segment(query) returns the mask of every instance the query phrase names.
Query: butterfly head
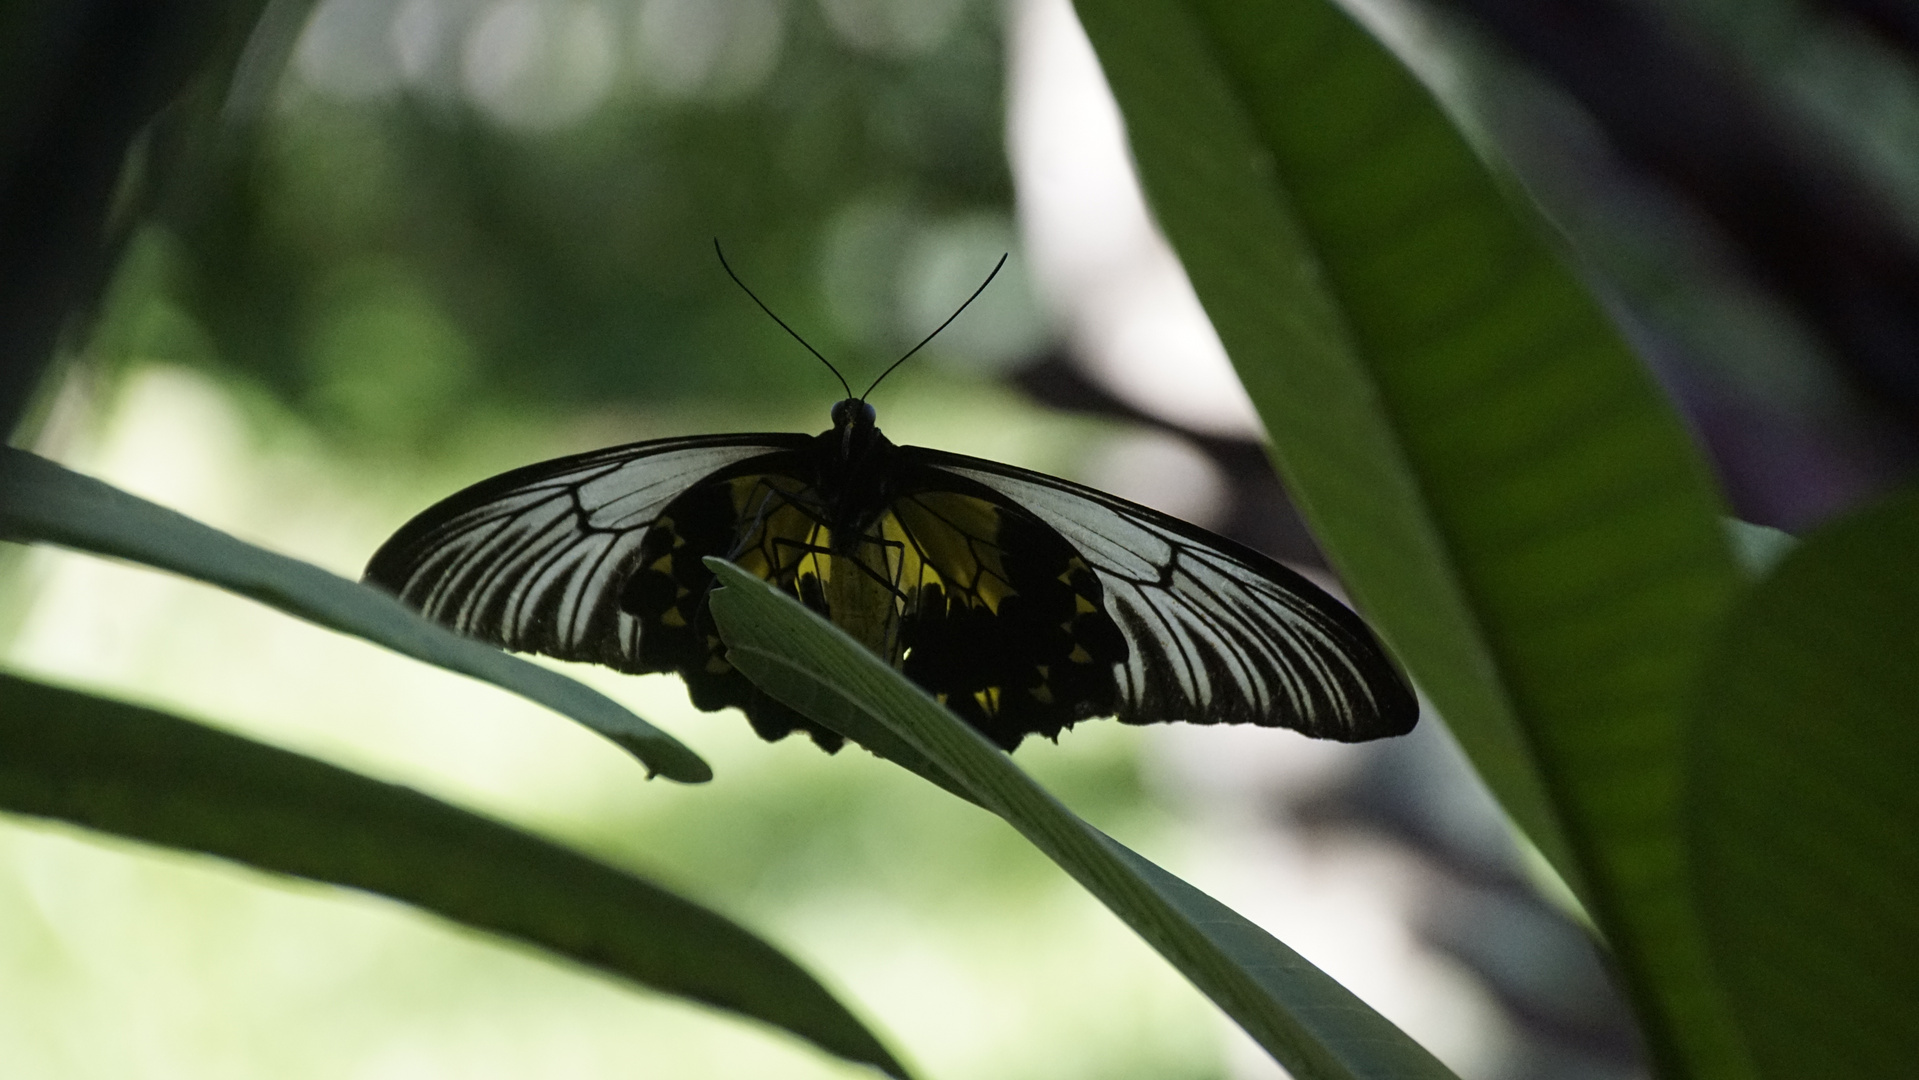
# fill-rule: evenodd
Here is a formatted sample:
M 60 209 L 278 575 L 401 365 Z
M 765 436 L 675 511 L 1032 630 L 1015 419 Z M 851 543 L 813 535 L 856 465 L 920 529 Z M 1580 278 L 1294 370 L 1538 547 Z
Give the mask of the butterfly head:
M 874 408 L 863 400 L 856 398 L 847 398 L 836 403 L 831 410 L 831 419 L 835 430 L 848 430 L 871 429 L 876 423 L 876 413 Z

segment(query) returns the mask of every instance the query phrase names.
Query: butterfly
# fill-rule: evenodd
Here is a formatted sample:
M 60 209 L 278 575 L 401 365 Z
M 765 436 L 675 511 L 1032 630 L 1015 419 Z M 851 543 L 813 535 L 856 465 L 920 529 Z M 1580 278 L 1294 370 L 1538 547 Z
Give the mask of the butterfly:
M 1134 724 L 1176 721 L 1284 726 L 1317 738 L 1356 741 L 1406 733 L 1418 719 L 1416 698 L 1376 638 L 1359 616 L 1301 576 L 1248 547 L 1127 500 L 1038 472 L 928 448 L 896 445 L 879 430 L 873 407 L 847 389 L 825 432 L 710 435 L 645 441 L 529 465 L 460 490 L 407 522 L 371 558 L 364 577 L 454 631 L 512 650 L 600 664 L 629 673 L 677 672 L 700 709 L 740 708 L 760 736 L 773 741 L 802 730 L 831 752 L 842 738 L 767 694 L 732 666 L 706 604 L 715 579 L 702 559 L 718 555 L 788 592 L 882 657 L 1003 749 L 1101 715 Z

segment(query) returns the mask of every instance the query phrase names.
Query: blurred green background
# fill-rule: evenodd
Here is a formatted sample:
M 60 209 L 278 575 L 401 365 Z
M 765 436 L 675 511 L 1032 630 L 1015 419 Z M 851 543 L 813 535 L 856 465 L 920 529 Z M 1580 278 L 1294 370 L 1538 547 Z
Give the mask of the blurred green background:
M 769 302 L 855 377 L 870 376 L 939 321 L 1016 241 L 1001 128 L 1003 51 L 996 5 L 962 0 L 923 4 L 659 0 L 635 4 L 352 0 L 318 5 L 246 159 L 221 170 L 218 196 L 175 200 L 165 226 L 145 236 L 126 277 L 157 306 L 132 311 L 114 353 L 187 362 L 257 385 L 343 445 L 435 453 L 472 440 L 471 415 L 627 411 L 663 417 L 690 401 L 733 404 L 744 420 L 773 402 L 817 427 L 838 386 L 727 280 L 712 251 L 716 238 Z M 934 350 L 952 366 L 989 365 L 1043 348 L 1048 334 L 1017 264 L 972 318 Z M 160 310 L 162 296 L 193 313 L 190 322 Z

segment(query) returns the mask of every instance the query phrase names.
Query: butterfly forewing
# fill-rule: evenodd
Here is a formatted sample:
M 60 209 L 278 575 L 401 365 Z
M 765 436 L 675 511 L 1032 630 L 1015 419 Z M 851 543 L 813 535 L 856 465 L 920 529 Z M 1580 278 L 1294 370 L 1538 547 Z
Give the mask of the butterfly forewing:
M 903 623 L 903 671 L 1003 747 L 1011 748 L 1029 733 L 1051 737 L 1079 720 L 1112 714 L 1116 698 L 1115 669 L 1126 656 L 1126 643 L 1107 612 L 1099 580 L 1069 543 L 1022 508 L 987 489 L 930 471 L 912 470 L 886 517 L 907 550 L 906 564 L 920 575 L 913 608 Z
M 638 625 L 616 602 L 637 561 L 648 529 L 661 510 L 701 478 L 741 461 L 806 445 L 804 435 L 770 434 L 664 440 L 559 459 L 505 474 L 462 491 L 422 513 L 388 541 L 370 561 L 366 575 L 427 616 L 461 633 L 513 650 L 605 664 L 623 671 L 654 670 L 639 665 Z
M 994 490 L 1054 530 L 1078 551 L 1101 580 L 1108 609 L 1124 636 L 1129 652 L 1118 673 L 1117 716 L 1127 722 L 1249 723 L 1290 727 L 1316 737 L 1353 741 L 1403 733 L 1417 720 L 1417 702 L 1369 630 L 1353 613 L 1298 575 L 1263 556 L 1182 522 L 1080 485 L 986 461 L 910 447 L 913 457 L 929 466 Z

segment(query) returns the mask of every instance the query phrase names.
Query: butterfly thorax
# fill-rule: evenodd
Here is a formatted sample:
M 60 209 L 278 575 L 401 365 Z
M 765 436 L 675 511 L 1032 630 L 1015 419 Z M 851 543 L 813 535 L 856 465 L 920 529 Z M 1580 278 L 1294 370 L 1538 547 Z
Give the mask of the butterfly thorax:
M 818 436 L 811 448 L 826 551 L 812 560 L 810 573 L 797 582 L 803 596 L 855 639 L 897 666 L 902 656 L 900 621 L 906 598 L 899 587 L 899 552 L 891 550 L 879 526 L 894 492 L 890 490 L 898 448 L 877 429 L 873 407 L 854 398 L 837 403 L 832 412 L 834 427 Z M 804 596 L 815 588 L 818 595 Z
M 819 435 L 810 448 L 821 515 L 830 532 L 830 547 L 836 555 L 853 555 L 872 541 L 871 535 L 893 494 L 889 481 L 895 474 L 894 464 L 899 450 L 876 426 L 873 407 L 857 399 L 846 399 L 833 406 L 834 427 Z

